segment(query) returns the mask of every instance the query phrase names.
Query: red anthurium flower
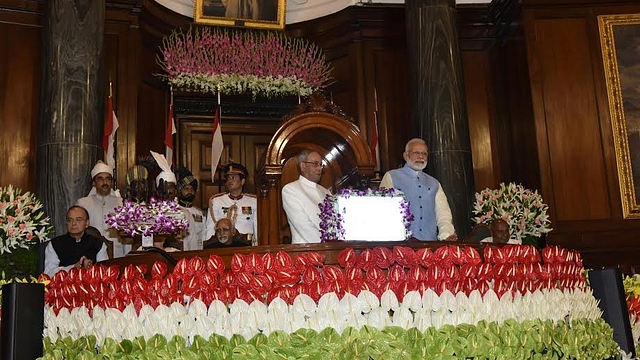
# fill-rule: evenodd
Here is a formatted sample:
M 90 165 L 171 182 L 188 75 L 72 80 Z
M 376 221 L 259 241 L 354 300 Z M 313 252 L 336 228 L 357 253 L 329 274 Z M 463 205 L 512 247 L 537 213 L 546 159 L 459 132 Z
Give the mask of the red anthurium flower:
M 449 245 L 450 250 L 449 253 L 451 257 L 451 260 L 454 264 L 459 265 L 463 265 L 467 263 L 468 261 L 466 252 L 460 247 L 456 245 Z
M 116 265 L 112 265 L 108 267 L 107 266 L 105 274 L 103 276 L 103 281 L 113 281 L 117 280 L 120 274 L 120 268 Z
M 303 272 L 301 277 L 301 281 L 306 284 L 310 284 L 321 279 L 321 275 L 319 270 L 315 267 L 310 266 L 310 267 L 305 268 Z
M 189 259 L 188 265 L 190 275 L 191 274 L 196 274 L 200 275 L 201 274 L 206 270 L 206 266 L 204 261 L 200 257 L 196 256 L 194 257 Z
M 436 261 L 435 256 L 433 252 L 430 248 L 423 248 L 416 251 L 416 256 L 418 261 L 421 266 L 427 267 L 431 266 Z
M 188 259 L 186 258 L 181 258 L 176 265 L 173 270 L 173 275 L 178 277 L 179 279 L 183 279 L 189 272 Z
M 263 259 L 261 255 L 256 253 L 250 253 L 247 258 L 250 268 L 253 269 L 254 274 L 255 273 L 260 274 L 264 273 L 265 269 L 265 267 Z
M 221 287 L 226 287 L 231 286 L 236 284 L 236 278 L 235 274 L 230 271 L 225 271 L 220 277 L 220 283 Z
M 293 261 L 290 255 L 286 252 L 282 250 L 281 250 L 276 253 L 275 260 L 275 264 L 278 269 L 290 268 L 293 267 Z
M 209 272 L 205 272 L 200 276 L 201 278 L 201 283 L 209 288 L 211 288 L 217 286 L 217 276 Z
M 352 281 L 357 280 L 364 280 L 365 276 L 365 274 L 360 268 L 354 267 L 350 267 L 346 269 L 345 270 L 345 276 L 348 280 Z
M 493 265 L 490 263 L 486 262 L 481 264 L 478 268 L 478 272 L 477 277 L 478 275 L 478 280 L 491 280 L 493 276 Z
M 344 268 L 352 267 L 356 264 L 357 260 L 357 256 L 355 252 L 352 248 L 346 248 L 339 252 L 337 256 L 337 260 L 339 265 Z
M 317 303 L 321 297 L 325 292 L 325 288 L 322 281 L 315 281 L 311 283 L 310 283 L 308 287 L 308 295 Z
M 460 276 L 462 279 L 469 278 L 477 278 L 479 266 L 478 266 L 474 264 L 468 264 L 470 263 L 463 265 L 460 269 Z
M 274 270 L 275 268 L 275 255 L 271 253 L 266 253 L 262 255 L 262 259 L 264 264 L 265 270 Z
M 482 259 L 480 256 L 479 252 L 474 248 L 470 246 L 467 246 L 463 249 L 466 256 L 467 262 L 467 264 L 476 265 L 482 263 Z
M 217 274 L 221 274 L 223 273 L 225 269 L 224 260 L 218 255 L 210 255 L 206 263 L 206 267 L 208 271 Z
M 264 275 L 256 275 L 251 278 L 251 279 L 249 283 L 249 289 L 256 293 L 261 294 L 267 293 L 272 287 L 272 285 L 270 281 L 269 282 L 269 278 Z
M 246 272 L 250 272 L 252 269 L 249 268 L 249 265 L 247 260 L 247 256 L 244 254 L 237 253 L 232 256 L 232 257 L 230 265 L 231 269 L 231 271 L 235 273 Z
M 393 254 L 396 262 L 400 265 L 408 268 L 412 267 L 418 263 L 417 257 L 414 250 L 412 248 L 401 246 L 393 246 Z
M 442 267 L 438 265 L 431 265 L 427 270 L 427 278 L 428 280 L 437 282 L 441 280 L 446 277 L 445 276 L 444 271 Z
M 385 279 L 386 281 L 386 276 L 382 270 L 380 268 L 374 267 L 369 270 L 366 274 L 366 279 L 371 281 L 375 283 L 379 283 L 384 282 Z
M 209 306 L 211 302 L 210 300 L 209 302 L 209 296 L 207 296 L 206 292 L 201 289 L 197 289 L 191 296 L 190 302 L 193 302 L 194 300 L 198 300 L 202 301 L 205 305 Z
M 366 271 L 368 271 L 371 267 L 375 266 L 375 257 L 373 251 L 370 249 L 364 249 L 360 254 L 357 259 L 356 266 L 361 268 Z
M 474 277 L 464 277 L 462 281 L 462 289 L 467 296 L 469 296 L 473 290 L 477 289 L 478 282 L 476 278 Z
M 226 288 L 225 289 L 219 288 L 217 288 L 213 290 L 212 295 L 212 301 L 214 300 L 218 300 L 224 303 L 228 303 L 228 300 Z
M 446 266 L 442 266 L 443 274 L 444 278 L 451 280 L 457 281 L 460 277 L 459 267 L 452 263 L 450 265 Z
M 407 274 L 407 279 L 413 281 L 417 283 L 426 279 L 427 277 L 427 271 L 424 267 L 420 266 L 413 266 L 415 267 L 411 268 Z
M 373 253 L 375 261 L 376 266 L 383 269 L 387 269 L 388 268 L 395 263 L 394 254 L 390 249 L 383 247 L 377 247 L 373 249 Z
M 364 279 L 347 279 L 345 287 L 345 292 L 348 293 L 355 295 L 353 296 L 358 296 L 363 288 L 364 284 Z
M 289 286 L 297 284 L 300 280 L 300 275 L 295 268 L 291 267 L 286 268 L 282 268 L 276 272 L 276 283 L 280 285 L 289 285 Z
M 312 265 L 320 267 L 324 265 L 325 260 L 325 256 L 319 253 L 315 252 L 311 252 L 307 253 L 309 256 L 309 261 L 310 259 Z
M 182 283 L 181 290 L 185 295 L 191 295 L 195 293 L 196 291 L 202 287 L 202 285 L 200 281 L 200 277 L 194 276 L 188 279 L 189 280 L 185 279 Z
M 388 272 L 387 277 L 388 281 L 395 283 L 398 283 L 406 281 L 407 277 L 407 276 L 403 267 L 397 264 L 391 267 Z
M 253 274 L 245 272 L 241 272 L 243 273 L 239 273 L 235 274 L 236 278 L 235 284 L 240 288 L 244 289 L 248 289 L 249 287 L 250 282 L 253 277 Z
M 166 275 L 168 271 L 168 267 L 166 263 L 160 261 L 156 261 L 153 265 L 151 269 L 151 277 L 155 279 L 164 277 Z
M 294 263 L 294 267 L 301 269 L 311 266 L 311 261 L 309 258 L 308 253 L 301 253 L 296 256 Z
M 323 279 L 326 281 L 333 280 L 344 280 L 344 274 L 340 268 L 336 266 L 330 265 L 328 265 L 323 267 L 322 272 Z

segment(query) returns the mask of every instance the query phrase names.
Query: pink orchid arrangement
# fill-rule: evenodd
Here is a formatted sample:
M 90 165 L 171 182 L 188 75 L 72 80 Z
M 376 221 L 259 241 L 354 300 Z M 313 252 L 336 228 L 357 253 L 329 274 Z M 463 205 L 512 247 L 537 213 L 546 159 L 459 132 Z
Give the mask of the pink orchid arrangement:
M 188 221 L 184 213 L 180 208 L 176 200 L 162 200 L 150 198 L 148 203 L 137 203 L 126 199 L 123 206 L 114 208 L 114 213 L 107 214 L 106 223 L 109 226 L 119 231 L 123 231 L 128 236 L 143 235 L 148 236 L 154 234 L 177 234 L 186 231 L 189 225 Z
M 314 44 L 299 38 L 292 38 L 277 32 L 257 32 L 253 31 L 241 32 L 226 29 L 210 28 L 196 29 L 192 28 L 186 33 L 175 31 L 163 40 L 159 64 L 167 74 L 162 76 L 173 87 L 212 93 L 231 94 L 251 92 L 254 97 L 258 95 L 273 96 L 293 95 L 306 96 L 327 85 L 331 69 L 325 60 L 322 50 Z

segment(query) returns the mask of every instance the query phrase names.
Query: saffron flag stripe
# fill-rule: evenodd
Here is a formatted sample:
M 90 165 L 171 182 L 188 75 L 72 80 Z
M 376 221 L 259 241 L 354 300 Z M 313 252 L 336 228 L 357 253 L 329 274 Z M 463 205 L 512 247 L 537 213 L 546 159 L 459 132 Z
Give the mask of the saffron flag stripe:
M 165 157 L 171 168 L 173 165 L 173 154 L 174 148 L 173 135 L 177 133 L 177 132 L 173 115 L 173 104 L 171 104 L 169 110 L 164 142 L 165 146 Z
M 115 140 L 116 132 L 119 126 L 119 124 L 115 112 L 113 108 L 113 101 L 112 96 L 109 96 L 107 103 L 107 118 L 105 122 L 103 137 L 102 141 L 102 145 L 104 152 L 104 157 L 106 164 L 115 167 Z

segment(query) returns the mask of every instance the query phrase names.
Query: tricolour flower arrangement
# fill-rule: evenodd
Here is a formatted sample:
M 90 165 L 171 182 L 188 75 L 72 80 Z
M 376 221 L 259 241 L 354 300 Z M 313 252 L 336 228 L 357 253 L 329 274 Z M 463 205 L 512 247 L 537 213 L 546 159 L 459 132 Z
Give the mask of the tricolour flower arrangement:
M 49 240 L 53 230 L 49 217 L 46 215 L 42 204 L 35 194 L 30 192 L 22 193 L 22 189 L 12 187 L 11 185 L 7 187 L 0 187 L 0 255 L 19 248 L 28 249 L 39 242 L 42 243 Z
M 639 350 L 640 344 L 640 274 L 635 274 L 632 276 L 628 276 L 624 278 L 624 287 L 629 315 L 633 336 L 635 348 Z
M 145 235 L 143 236 L 166 234 L 178 234 L 187 230 L 189 226 L 187 218 L 176 200 L 161 200 L 154 198 L 150 198 L 148 203 L 144 202 L 140 203 L 134 202 L 130 200 L 125 200 L 123 206 L 114 208 L 114 213 L 107 214 L 106 224 L 110 227 L 123 232 L 130 237 L 137 235 Z
M 368 188 L 361 190 L 343 188 L 335 194 L 326 196 L 322 203 L 319 204 L 319 209 L 321 241 L 323 242 L 335 240 L 342 240 L 345 238 L 344 221 L 344 217 L 346 209 L 339 207 L 338 197 L 343 197 L 348 198 L 352 196 L 363 197 L 399 197 L 398 209 L 398 213 L 401 217 L 405 230 L 404 240 L 411 236 L 410 226 L 413 216 L 410 210 L 410 206 L 403 193 L 392 188 L 376 190 Z
M 564 358 L 606 359 L 619 355 L 612 329 L 603 321 L 595 299 L 587 286 L 579 253 L 551 246 L 540 252 L 531 246 L 486 247 L 481 256 L 475 248 L 450 245 L 433 250 L 402 247 L 365 249 L 359 254 L 349 247 L 338 254 L 338 265 L 326 265 L 323 255 L 313 252 L 301 253 L 294 260 L 287 252 L 235 254 L 228 268 L 220 257 L 181 259 L 172 272 L 168 273 L 166 264 L 157 262 L 149 270 L 146 266 L 108 267 L 99 264 L 91 268 L 57 273 L 47 287 L 45 317 L 45 359 L 59 359 L 61 352 L 113 358 L 144 359 L 150 358 L 317 359 L 398 359 L 411 358 L 474 359 L 497 358 L 513 359 Z
M 252 93 L 254 97 L 258 95 L 271 96 L 295 95 L 306 96 L 327 85 L 331 69 L 325 60 L 322 50 L 312 43 L 299 38 L 292 38 L 278 32 L 241 32 L 225 29 L 207 27 L 202 29 L 192 28 L 186 34 L 176 30 L 163 41 L 159 63 L 166 73 L 163 77 L 174 87 L 204 92 L 227 94 Z
M 476 224 L 484 223 L 489 224 L 496 219 L 503 219 L 509 224 L 510 230 L 510 235 L 512 239 L 523 240 L 529 237 L 533 237 L 537 238 L 551 231 L 549 216 L 547 215 L 548 207 L 543 201 L 542 197 L 537 191 L 533 191 L 524 188 L 521 184 L 509 183 L 510 184 L 501 183 L 498 189 L 487 189 L 475 194 L 475 200 L 473 212 L 475 216 L 473 219 Z

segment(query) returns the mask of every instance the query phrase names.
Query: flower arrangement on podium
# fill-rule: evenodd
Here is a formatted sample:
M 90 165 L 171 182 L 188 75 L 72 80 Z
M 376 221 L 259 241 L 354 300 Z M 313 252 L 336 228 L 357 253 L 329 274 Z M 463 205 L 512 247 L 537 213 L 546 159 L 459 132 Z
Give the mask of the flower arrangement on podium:
M 509 224 L 511 238 L 520 240 L 526 243 L 528 239 L 532 244 L 536 245 L 535 240 L 548 233 L 552 230 L 547 212 L 549 207 L 544 203 L 541 195 L 534 191 L 524 188 L 521 184 L 509 183 L 501 183 L 498 189 L 485 189 L 475 195 L 475 201 L 473 211 L 475 224 L 490 224 L 493 220 L 502 219 Z
M 147 236 L 158 235 L 177 235 L 181 234 L 188 229 L 189 224 L 185 214 L 180 208 L 176 200 L 163 200 L 151 197 L 148 202 L 142 202 L 138 203 L 130 200 L 125 200 L 123 206 L 114 208 L 114 213 L 107 214 L 106 224 L 110 227 L 122 232 L 129 237 L 133 237 L 137 235 Z

